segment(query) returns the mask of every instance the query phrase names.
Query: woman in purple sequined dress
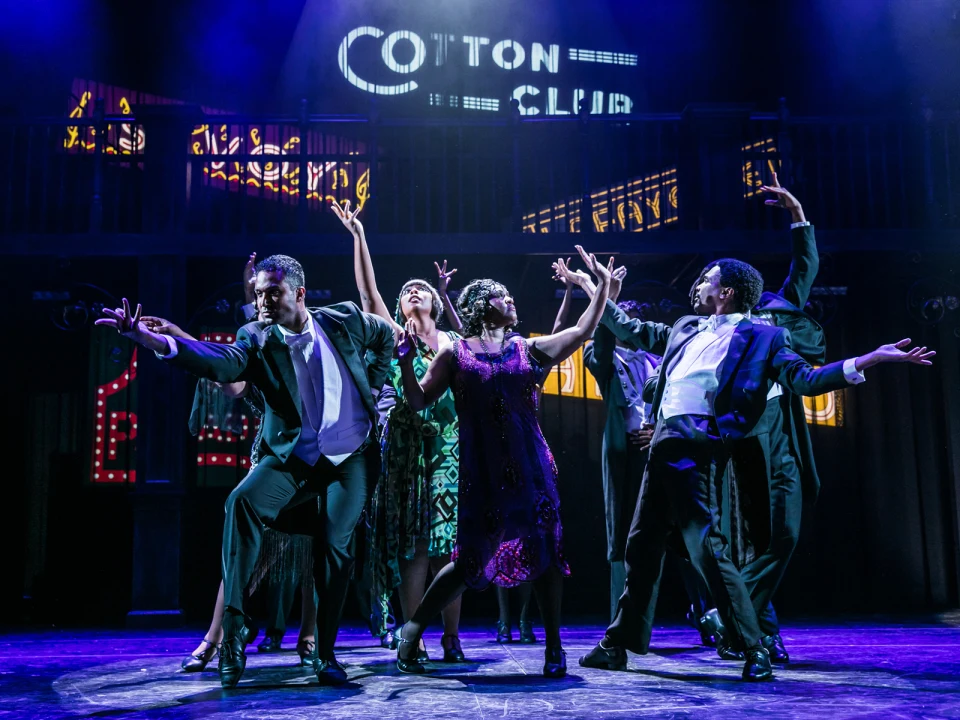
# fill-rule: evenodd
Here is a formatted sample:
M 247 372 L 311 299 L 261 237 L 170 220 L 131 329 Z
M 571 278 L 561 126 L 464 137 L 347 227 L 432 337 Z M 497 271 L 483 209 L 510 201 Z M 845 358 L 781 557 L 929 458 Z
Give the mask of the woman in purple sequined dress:
M 464 288 L 457 302 L 465 337 L 440 350 L 419 384 L 411 363 L 417 340 L 410 324 L 398 348 L 405 393 L 414 410 L 428 405 L 449 388 L 453 389 L 460 428 L 459 526 L 452 562 L 438 573 L 413 617 L 400 629 L 397 667 L 404 673 L 424 673 L 426 668 L 417 659 L 418 644 L 428 621 L 467 588 L 482 590 L 492 583 L 506 587 L 532 580 L 541 608 L 546 636 L 544 675 L 555 678 L 565 675 L 566 663 L 559 636 L 561 579 L 570 572 L 563 555 L 556 465 L 537 422 L 537 386 L 549 368 L 567 358 L 591 336 L 602 314 L 611 271 L 577 247 L 601 288 L 575 326 L 555 334 L 527 340 L 509 330 L 518 323 L 513 301 L 505 287 L 491 280 L 475 280 Z

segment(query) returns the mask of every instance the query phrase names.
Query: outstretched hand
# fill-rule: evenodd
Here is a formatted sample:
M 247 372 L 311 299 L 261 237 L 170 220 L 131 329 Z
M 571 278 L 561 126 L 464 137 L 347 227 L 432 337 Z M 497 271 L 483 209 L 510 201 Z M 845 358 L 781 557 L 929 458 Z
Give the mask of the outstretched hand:
M 771 184 L 761 186 L 760 191 L 771 196 L 765 200 L 765 205 L 778 207 L 786 209 L 791 212 L 795 221 L 803 221 L 803 215 L 802 207 L 798 199 L 787 190 L 781 186 L 775 171 L 772 175 L 773 179 Z
M 456 267 L 447 271 L 447 261 L 445 258 L 442 268 L 436 261 L 434 262 L 438 275 L 438 292 L 442 295 L 447 294 L 450 279 L 457 271 Z
M 555 262 L 551 264 L 554 271 L 553 279 L 563 283 L 568 286 L 577 285 L 582 287 L 584 281 L 590 281 L 589 275 L 582 271 L 574 271 L 570 266 L 570 259 L 565 260 L 561 257 Z
M 123 298 L 122 307 L 112 310 L 108 308 L 103 309 L 104 317 L 96 319 L 95 324 L 114 328 L 120 334 L 133 340 L 138 340 L 146 328 L 141 323 L 142 306 L 138 304 L 135 312 L 131 312 L 130 304 L 127 299 Z
M 257 253 L 253 251 L 250 255 L 244 267 L 243 274 L 243 283 L 245 299 L 247 304 L 255 303 L 255 288 L 256 272 L 255 270 Z
M 363 226 L 357 218 L 362 208 L 359 205 L 352 213 L 350 210 L 351 204 L 349 199 L 344 202 L 342 208 L 335 199 L 331 201 L 331 209 L 349 231 L 355 236 L 363 235 Z
M 926 347 L 916 347 L 906 351 L 911 342 L 911 338 L 906 338 L 896 343 L 883 345 L 872 353 L 874 364 L 887 363 L 909 363 L 921 365 L 932 365 L 931 359 L 936 355 L 936 351 L 928 351 Z
M 589 270 L 597 279 L 598 283 L 609 285 L 612 273 L 613 262 L 614 260 L 612 256 L 606 266 L 597 260 L 594 254 L 586 252 L 582 246 L 576 245 L 575 247 Z
M 408 320 L 406 323 L 399 341 L 396 346 L 396 350 L 398 361 L 402 363 L 412 362 L 413 358 L 417 354 L 418 338 L 416 328 L 412 320 Z
M 626 276 L 627 270 L 624 265 L 614 269 L 614 258 L 610 257 L 607 268 L 611 275 L 609 291 L 608 296 L 611 301 L 616 302 L 622 289 L 623 280 Z
M 577 279 L 570 267 L 571 257 L 565 260 L 561 257 L 550 265 L 554 272 L 553 279 L 563 284 L 568 288 L 578 284 Z

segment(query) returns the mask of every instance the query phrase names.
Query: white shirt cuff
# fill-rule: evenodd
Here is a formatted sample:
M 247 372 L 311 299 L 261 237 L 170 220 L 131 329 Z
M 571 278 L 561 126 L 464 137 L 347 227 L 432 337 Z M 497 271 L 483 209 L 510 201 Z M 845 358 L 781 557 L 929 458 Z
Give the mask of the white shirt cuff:
M 174 338 L 168 335 L 164 335 L 163 337 L 168 346 L 168 353 L 162 356 L 159 352 L 155 353 L 157 357 L 164 360 L 168 360 L 177 356 L 178 352 L 178 347 Z
M 865 382 L 865 376 L 863 372 L 856 369 L 856 362 L 857 358 L 850 358 L 844 361 L 843 368 L 845 379 L 852 385 L 856 385 Z
M 258 313 L 256 307 L 255 303 L 248 303 L 241 306 L 244 316 L 247 321 L 251 321 L 256 319 Z
M 791 223 L 790 228 L 791 230 L 800 227 L 804 227 L 809 226 L 812 224 L 808 221 L 803 221 L 799 222 Z

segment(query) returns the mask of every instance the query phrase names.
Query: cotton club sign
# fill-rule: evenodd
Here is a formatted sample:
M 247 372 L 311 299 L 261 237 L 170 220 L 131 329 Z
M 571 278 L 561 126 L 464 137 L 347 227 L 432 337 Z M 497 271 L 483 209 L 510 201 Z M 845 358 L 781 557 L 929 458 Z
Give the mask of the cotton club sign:
M 563 88 L 564 71 L 577 65 L 591 64 L 591 76 L 604 77 L 617 70 L 637 69 L 637 54 L 562 47 L 556 44 L 524 43 L 510 39 L 496 40 L 482 36 L 432 32 L 421 34 L 408 30 L 387 31 L 371 25 L 351 29 L 341 40 L 338 50 L 338 67 L 347 82 L 365 92 L 381 96 L 426 95 L 426 102 L 430 107 L 494 111 L 501 110 L 501 101 L 518 100 L 521 115 L 567 115 L 576 113 L 581 100 L 587 99 L 592 114 L 632 112 L 633 101 L 627 94 L 588 88 Z M 496 76 L 515 75 L 518 79 L 507 97 L 485 97 L 483 92 L 453 95 L 420 86 L 439 76 L 429 71 L 454 64 L 464 85 L 489 86 Z M 581 66 L 578 77 L 585 75 Z

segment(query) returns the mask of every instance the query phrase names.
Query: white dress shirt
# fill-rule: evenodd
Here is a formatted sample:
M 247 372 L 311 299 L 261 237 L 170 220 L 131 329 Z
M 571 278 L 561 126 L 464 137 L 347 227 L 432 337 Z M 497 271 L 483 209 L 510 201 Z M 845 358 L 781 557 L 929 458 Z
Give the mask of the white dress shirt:
M 738 313 L 700 318 L 697 333 L 684 344 L 669 367 L 665 368 L 667 375 L 659 416 L 666 418 L 683 415 L 694 415 L 715 416 L 714 401 L 719 385 L 718 370 L 727 354 L 734 331 L 745 315 Z M 843 369 L 846 380 L 851 384 L 858 384 L 865 381 L 865 375 L 855 368 L 856 357 L 844 361 Z
M 356 385 L 342 358 L 311 315 L 302 333 L 297 334 L 278 325 L 284 341 L 288 345 L 296 376 L 301 403 L 300 409 L 302 430 L 293 454 L 313 466 L 323 454 L 336 466 L 354 453 L 369 435 L 372 425 Z M 169 349 L 166 359 L 176 356 L 178 350 L 175 339 L 165 335 Z
M 665 368 L 667 375 L 660 411 L 663 418 L 685 415 L 714 416 L 713 402 L 718 388 L 718 370 L 727 354 L 734 330 L 745 315 L 738 313 L 723 315 L 716 315 L 700 319 L 698 332 L 683 345 L 669 367 Z

